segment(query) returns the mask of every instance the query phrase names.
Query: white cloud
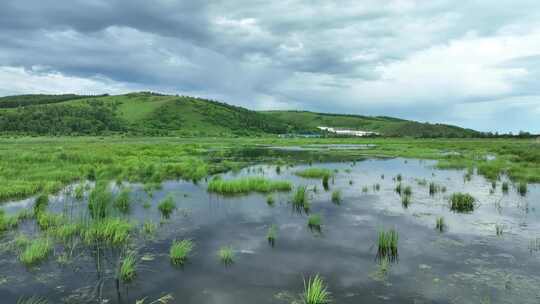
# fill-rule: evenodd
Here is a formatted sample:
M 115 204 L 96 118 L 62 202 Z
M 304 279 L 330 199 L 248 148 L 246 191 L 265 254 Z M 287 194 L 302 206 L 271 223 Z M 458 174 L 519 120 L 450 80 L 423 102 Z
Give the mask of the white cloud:
M 43 67 L 36 66 L 31 70 L 26 70 L 20 67 L 0 66 L 0 96 L 9 95 L 33 93 L 54 94 L 68 93 L 85 94 L 100 94 L 107 93 L 116 94 L 125 93 L 135 89 L 125 84 L 114 82 L 103 77 L 85 78 L 67 76 L 57 72 L 45 72 Z

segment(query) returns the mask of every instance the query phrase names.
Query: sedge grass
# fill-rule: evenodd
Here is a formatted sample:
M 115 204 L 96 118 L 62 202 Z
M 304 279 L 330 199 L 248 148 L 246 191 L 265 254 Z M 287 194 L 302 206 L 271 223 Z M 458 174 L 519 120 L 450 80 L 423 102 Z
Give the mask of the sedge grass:
M 398 240 L 399 238 L 398 233 L 395 229 L 391 229 L 387 231 L 381 230 L 378 234 L 378 257 L 385 257 L 396 258 L 398 254 Z
M 307 190 L 306 186 L 302 185 L 297 187 L 294 194 L 292 199 L 292 203 L 295 208 L 295 209 L 299 210 L 303 209 L 305 212 L 309 211 L 310 207 L 308 199 Z
M 474 211 L 474 208 L 475 198 L 469 194 L 465 193 L 455 193 L 450 197 L 451 209 L 452 211 L 461 212 L 470 212 Z
M 136 258 L 135 254 L 131 253 L 130 253 L 122 260 L 119 271 L 119 275 L 120 279 L 124 282 L 129 282 L 133 280 L 136 276 Z
M 31 266 L 36 264 L 46 259 L 52 250 L 52 245 L 51 241 L 47 238 L 39 238 L 31 241 L 29 245 L 23 250 L 19 256 L 19 260 L 26 266 Z
M 436 220 L 436 230 L 440 231 L 438 232 L 443 232 L 445 230 L 446 226 L 444 219 L 444 217 L 438 217 Z
M 313 214 L 308 217 L 308 227 L 311 229 L 321 230 L 322 223 L 322 219 L 320 215 L 316 214 Z
M 277 226 L 273 224 L 269 227 L 267 234 L 267 239 L 270 245 L 271 244 L 273 247 L 277 238 Z
M 176 208 L 176 204 L 174 200 L 171 196 L 168 196 L 168 197 L 161 201 L 158 205 L 158 209 L 163 217 L 165 218 L 169 218 L 172 213 Z
M 125 244 L 128 240 L 134 225 L 125 219 L 107 217 L 103 219 L 93 221 L 86 226 L 82 228 L 81 233 L 82 238 L 86 244 L 90 245 L 93 244 L 102 244 L 108 246 L 117 246 Z
M 124 188 L 119 194 L 116 198 L 114 202 L 114 204 L 115 208 L 116 208 L 123 213 L 127 213 L 129 211 L 130 207 L 130 194 L 131 192 L 129 188 Z
M 272 180 L 261 177 L 248 177 L 239 179 L 232 180 L 214 179 L 209 182 L 208 187 L 208 191 L 223 194 L 239 194 L 253 192 L 267 193 L 277 191 L 290 191 L 292 187 L 291 183 L 287 181 Z
M 315 275 L 315 277 L 309 278 L 307 282 L 304 278 L 304 291 L 302 297 L 302 304 L 326 304 L 331 303 L 332 299 L 331 297 L 331 293 L 328 291 L 327 286 L 323 279 L 319 275 Z
M 523 196 L 527 196 L 526 195 L 528 191 L 527 183 L 523 182 L 519 182 L 516 189 L 519 195 Z
M 231 246 L 223 246 L 225 247 L 221 247 L 218 251 L 218 257 L 221 262 L 226 265 L 229 265 L 233 263 L 235 259 L 234 252 Z
M 177 265 L 184 265 L 187 260 L 189 257 L 194 247 L 194 243 L 190 240 L 182 240 L 180 241 L 174 240 L 170 248 L 169 254 L 172 264 Z
M 338 205 L 340 204 L 342 200 L 341 193 L 339 190 L 334 190 L 331 195 L 331 200 L 334 204 Z
M 295 175 L 305 178 L 319 179 L 320 178 L 329 177 L 333 174 L 331 170 L 323 168 L 308 168 L 303 170 L 295 172 Z

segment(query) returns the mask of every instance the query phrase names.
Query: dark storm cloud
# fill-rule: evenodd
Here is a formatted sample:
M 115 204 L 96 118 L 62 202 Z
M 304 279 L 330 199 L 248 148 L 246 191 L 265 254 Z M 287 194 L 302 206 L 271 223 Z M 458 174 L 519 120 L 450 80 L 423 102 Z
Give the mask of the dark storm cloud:
M 123 90 L 140 89 L 201 95 L 254 108 L 286 107 L 325 111 L 397 116 L 422 120 L 451 122 L 482 129 L 492 128 L 490 121 L 498 120 L 505 111 L 526 111 L 540 114 L 539 104 L 540 52 L 534 44 L 540 45 L 540 4 L 536 1 L 461 1 L 441 0 L 425 1 L 403 0 L 330 1 L 314 0 L 263 1 L 231 0 L 226 1 L 124 0 L 62 1 L 46 0 L 3 0 L 0 5 L 0 80 L 9 78 L 9 74 L 24 68 L 29 82 L 18 76 L 16 84 L 0 83 L 0 94 L 21 93 L 39 88 L 39 83 L 49 75 L 62 75 L 62 90 L 85 83 L 89 88 Z M 476 104 L 493 104 L 492 117 L 475 116 Z M 514 122 L 508 122 L 500 129 L 515 129 Z M 540 130 L 540 125 L 530 119 L 531 129 Z

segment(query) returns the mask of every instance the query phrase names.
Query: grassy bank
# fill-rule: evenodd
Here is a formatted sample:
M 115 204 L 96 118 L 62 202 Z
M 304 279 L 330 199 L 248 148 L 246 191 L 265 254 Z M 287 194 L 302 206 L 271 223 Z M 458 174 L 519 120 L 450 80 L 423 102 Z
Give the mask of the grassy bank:
M 478 173 L 495 180 L 500 174 L 507 173 L 514 181 L 540 182 L 540 143 L 532 140 L 502 139 L 495 140 L 481 139 L 329 139 L 281 139 L 273 137 L 261 138 L 158 138 L 88 137 L 19 137 L 17 138 L 0 138 L 0 200 L 23 198 L 42 192 L 55 192 L 71 182 L 79 180 L 93 179 L 125 180 L 150 184 L 177 178 L 199 180 L 211 174 L 237 168 L 247 163 L 260 160 L 271 161 L 280 159 L 286 156 L 269 153 L 263 155 L 243 155 L 241 151 L 245 149 L 254 149 L 260 144 L 286 146 L 316 144 L 364 144 L 368 143 L 375 144 L 374 148 L 362 150 L 333 150 L 314 153 L 307 153 L 300 159 L 293 159 L 289 161 L 318 161 L 330 156 L 334 159 L 368 156 L 404 157 L 439 160 L 437 167 L 444 168 L 477 168 Z M 492 160 L 485 159 L 487 155 L 494 156 Z

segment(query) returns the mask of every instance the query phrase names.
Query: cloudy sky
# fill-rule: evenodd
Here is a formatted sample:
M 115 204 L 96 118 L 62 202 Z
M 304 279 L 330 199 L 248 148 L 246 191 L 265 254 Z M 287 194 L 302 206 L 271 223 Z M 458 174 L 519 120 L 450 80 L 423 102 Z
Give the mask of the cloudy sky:
M 395 116 L 422 121 L 451 123 L 486 131 L 540 131 L 540 0 L 474 0 L 466 1 L 444 0 L 394 0 L 288 0 L 276 1 L 242 0 L 203 1 L 197 0 L 1 0 L 0 8 L 0 96 L 27 93 L 120 93 L 143 90 L 194 95 L 216 99 L 254 109 L 304 109 L 316 111 Z

